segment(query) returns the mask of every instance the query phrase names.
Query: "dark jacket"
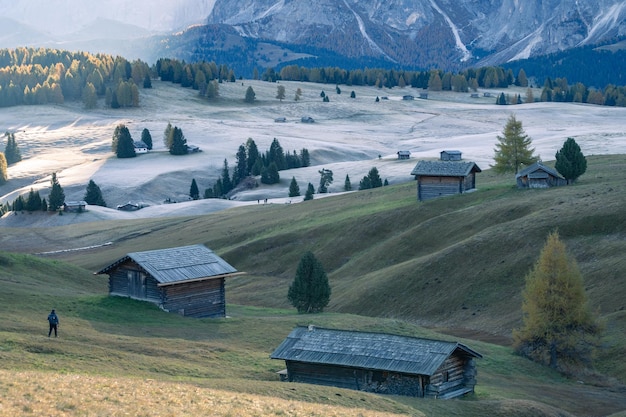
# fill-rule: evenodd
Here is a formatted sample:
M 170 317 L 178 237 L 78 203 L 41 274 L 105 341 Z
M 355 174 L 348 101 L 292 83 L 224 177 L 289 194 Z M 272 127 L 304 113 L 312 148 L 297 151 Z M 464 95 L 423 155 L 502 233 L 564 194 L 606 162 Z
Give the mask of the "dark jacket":
M 51 325 L 57 325 L 59 322 L 58 316 L 54 313 L 50 313 L 48 317 L 48 320 Z

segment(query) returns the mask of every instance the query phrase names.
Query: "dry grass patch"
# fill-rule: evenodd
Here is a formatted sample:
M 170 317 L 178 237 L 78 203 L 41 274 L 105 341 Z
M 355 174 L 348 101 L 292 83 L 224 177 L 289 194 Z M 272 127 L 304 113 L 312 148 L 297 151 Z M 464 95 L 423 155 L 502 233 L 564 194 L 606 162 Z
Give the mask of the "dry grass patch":
M 310 403 L 199 387 L 191 384 L 155 381 L 151 379 L 111 378 L 70 374 L 52 374 L 36 372 L 13 372 L 1 370 L 0 375 L 0 416 L 105 416 L 109 417 L 122 416 L 205 416 L 228 417 L 279 416 L 369 417 L 409 415 L 370 411 L 358 408 Z M 423 416 L 424 414 L 412 412 L 412 416 Z

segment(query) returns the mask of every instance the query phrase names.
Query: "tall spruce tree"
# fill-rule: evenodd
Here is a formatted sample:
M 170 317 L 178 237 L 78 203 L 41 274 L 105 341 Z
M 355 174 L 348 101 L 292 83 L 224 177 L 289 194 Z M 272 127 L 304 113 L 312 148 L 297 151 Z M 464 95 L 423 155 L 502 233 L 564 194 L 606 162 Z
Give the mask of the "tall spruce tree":
M 18 162 L 22 160 L 21 154 L 17 145 L 15 138 L 15 134 L 11 132 L 6 132 L 5 137 L 7 138 L 7 142 L 5 148 L 4 154 L 8 165 L 11 165 Z
M 573 138 L 568 137 L 563 146 L 556 154 L 556 160 L 555 167 L 560 174 L 568 181 L 568 184 L 575 182 L 577 178 L 586 172 L 587 162 L 579 146 Z
M 601 326 L 595 321 L 588 304 L 583 282 L 583 278 L 575 260 L 569 257 L 557 232 L 551 232 L 536 264 L 526 277 L 526 284 L 523 294 L 523 326 L 513 332 L 515 348 L 517 352 L 535 361 L 563 370 L 571 366 L 588 365 L 601 332 Z
M 260 166 L 258 172 L 255 172 L 254 166 L 260 158 L 260 153 L 257 146 L 255 142 L 252 138 L 248 138 L 246 142 L 247 166 L 247 175 L 260 175 Z
M 193 178 L 191 184 L 189 194 L 190 197 L 194 200 L 198 200 L 199 198 L 199 189 L 196 182 L 195 178 Z
M 252 103 L 255 101 L 256 97 L 256 95 L 252 87 L 250 86 L 249 86 L 246 91 L 244 101 L 247 103 Z
M 174 127 L 171 132 L 171 145 L 168 152 L 172 155 L 184 155 L 188 153 L 187 142 L 185 137 L 181 129 L 175 126 Z
M 164 128 L 163 139 L 165 148 L 169 150 L 171 149 L 173 140 L 173 127 L 169 121 L 168 123 L 165 129 Z
M 141 141 L 145 143 L 147 147 L 148 151 L 153 149 L 153 143 L 150 131 L 146 128 L 145 127 L 142 131 L 141 137 Z
M 317 259 L 312 252 L 308 251 L 302 257 L 297 268 L 295 278 L 288 291 L 288 299 L 300 314 L 307 313 L 316 313 L 321 312 L 328 304 L 330 300 L 331 290 L 327 276 L 322 265 Z
M 532 140 L 525 132 L 522 126 L 522 122 L 517 120 L 515 116 L 511 115 L 507 121 L 502 136 L 497 136 L 498 142 L 496 145 L 494 158 L 495 162 L 493 166 L 494 170 L 499 173 L 513 172 L 517 174 L 521 166 L 527 166 L 537 161 L 538 157 L 534 155 L 534 148 L 531 148 Z
M 313 185 L 310 183 L 308 183 L 307 189 L 305 193 L 304 200 L 305 201 L 311 200 L 314 198 L 314 194 L 315 190 Z
M 130 133 L 128 129 L 125 125 L 121 124 L 116 127 L 114 134 L 113 141 L 115 148 L 115 152 L 118 158 L 131 158 L 136 156 L 134 142 Z
M 333 180 L 333 171 L 329 169 L 323 168 L 322 169 L 318 171 L 320 175 L 320 181 L 318 189 L 318 193 L 327 193 L 328 191 L 328 187 L 332 184 Z
M 285 88 L 283 85 L 279 85 L 277 88 L 277 93 L 276 98 L 280 100 L 282 102 L 283 98 L 284 100 L 286 95 Z
M 300 196 L 300 190 L 297 182 L 294 176 L 292 178 L 289 189 L 289 197 L 293 197 Z
M 65 195 L 63 190 L 57 178 L 56 173 L 53 173 L 51 179 L 51 189 L 50 194 L 48 200 L 48 211 L 57 211 L 65 202 Z
M 106 203 L 103 198 L 101 190 L 99 186 L 91 179 L 90 180 L 86 188 L 85 194 L 83 198 L 86 203 L 90 205 L 95 205 L 99 206 L 106 207 Z
M 348 174 L 347 173 L 345 178 L 344 185 L 344 191 L 351 191 L 352 189 L 352 187 L 350 179 Z
M 38 191 L 36 191 L 31 188 L 25 203 L 25 207 L 28 212 L 41 211 L 42 201 Z
M 376 167 L 372 167 L 374 168 L 371 168 L 368 174 L 368 176 L 370 180 L 371 188 L 375 188 L 382 187 L 383 183 L 378 171 Z

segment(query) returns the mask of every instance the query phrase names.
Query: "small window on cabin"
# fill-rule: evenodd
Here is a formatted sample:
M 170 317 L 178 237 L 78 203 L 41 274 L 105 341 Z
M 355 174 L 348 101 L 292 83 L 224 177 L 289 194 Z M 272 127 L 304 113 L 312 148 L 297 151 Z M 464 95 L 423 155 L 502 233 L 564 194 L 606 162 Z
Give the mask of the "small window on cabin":
M 449 375 L 448 371 L 444 371 L 443 370 L 442 375 L 443 382 L 448 382 L 449 380 Z

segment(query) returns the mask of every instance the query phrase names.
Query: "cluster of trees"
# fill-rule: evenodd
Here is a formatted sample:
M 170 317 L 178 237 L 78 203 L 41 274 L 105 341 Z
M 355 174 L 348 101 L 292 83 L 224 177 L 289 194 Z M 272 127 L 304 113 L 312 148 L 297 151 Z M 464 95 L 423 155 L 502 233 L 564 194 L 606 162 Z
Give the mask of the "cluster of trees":
M 22 160 L 21 154 L 18 147 L 17 143 L 15 139 L 15 134 L 7 131 L 4 136 L 7 138 L 7 143 L 5 144 L 5 148 L 4 153 L 0 152 L 0 185 L 5 184 L 8 180 L 8 166 L 18 162 Z
M 0 107 L 41 104 L 60 104 L 66 101 L 82 100 L 87 108 L 96 107 L 98 98 L 105 97 L 106 106 L 117 107 L 138 106 L 139 98 L 137 85 L 150 86 L 151 71 L 147 64 L 139 60 L 131 62 L 121 57 L 115 57 L 105 54 L 92 54 L 85 52 L 74 52 L 43 48 L 22 48 L 0 50 Z
M 54 212 L 60 209 L 65 203 L 65 193 L 56 176 L 56 172 L 52 174 L 50 191 L 47 202 L 45 197 L 41 197 L 40 191 L 31 189 L 26 196 L 19 195 L 13 202 L 0 206 L 0 215 L 10 211 L 18 212 L 21 211 L 36 212 L 34 211 Z M 102 195 L 101 189 L 93 180 L 89 180 L 84 197 L 84 201 L 90 205 L 97 205 L 106 207 L 106 203 Z
M 54 212 L 60 209 L 65 204 L 65 196 L 64 191 L 59 182 L 55 173 L 53 173 L 51 177 L 50 188 L 48 199 L 42 198 L 38 190 L 33 190 L 32 187 L 27 196 L 20 195 L 11 203 L 7 203 L 3 205 L 0 211 L 5 212 L 12 211 L 16 212 L 21 211 L 27 211 L 31 212 L 38 211 L 47 211 Z
M 528 166 L 539 160 L 539 157 L 534 154 L 535 150 L 532 147 L 532 139 L 525 133 L 521 121 L 517 120 L 516 115 L 511 115 L 507 121 L 502 135 L 497 136 L 498 142 L 495 149 L 493 170 L 498 173 L 503 173 L 512 172 L 516 174 L 522 166 Z M 561 149 L 555 155 L 556 159 L 555 168 L 569 183 L 573 183 L 579 177 L 586 172 L 587 162 L 579 146 L 572 137 L 567 138 Z
M 182 62 L 176 59 L 163 58 L 158 60 L 155 65 L 155 70 L 157 75 L 161 80 L 179 84 L 185 88 L 191 88 L 198 91 L 199 95 L 210 100 L 215 99 L 219 97 L 219 84 L 225 81 L 235 82 L 236 80 L 234 71 L 225 65 L 218 65 L 214 62 L 206 62 L 188 63 Z
M 246 143 L 240 145 L 236 154 L 236 164 L 231 176 L 227 160 L 225 159 L 221 175 L 212 188 L 205 189 L 204 198 L 223 198 L 247 178 L 253 176 L 260 176 L 261 183 L 268 184 L 274 184 L 280 181 L 279 171 L 310 166 L 310 158 L 308 150 L 304 148 L 299 152 L 285 152 L 278 140 L 274 138 L 269 148 L 265 153 L 261 153 L 253 139 L 249 138 Z

